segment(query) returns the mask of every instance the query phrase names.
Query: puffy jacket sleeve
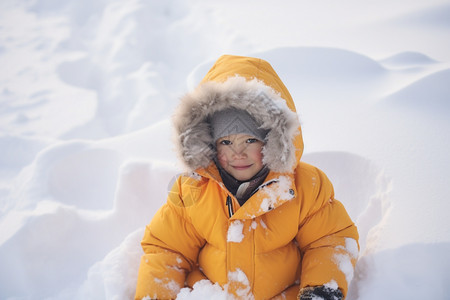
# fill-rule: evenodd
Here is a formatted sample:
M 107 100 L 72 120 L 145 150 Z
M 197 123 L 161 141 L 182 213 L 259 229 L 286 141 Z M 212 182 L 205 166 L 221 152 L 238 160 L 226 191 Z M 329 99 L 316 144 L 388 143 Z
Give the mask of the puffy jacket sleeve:
M 359 249 L 357 228 L 350 218 L 341 202 L 335 199 L 332 184 L 323 172 L 309 165 L 301 170 L 299 175 L 301 184 L 298 188 L 301 192 L 303 198 L 301 206 L 299 230 L 296 239 L 299 245 L 302 256 L 302 268 L 300 282 L 300 289 L 310 286 L 316 286 L 325 285 L 335 289 L 339 288 L 345 296 L 354 271 Z
M 151 222 L 146 228 L 144 236 L 141 243 L 144 253 L 141 259 L 139 270 L 135 299 L 141 299 L 147 297 L 151 299 L 175 299 L 180 289 L 185 286 L 186 275 L 195 267 L 199 250 L 204 245 L 204 241 L 198 234 L 192 224 L 189 217 L 188 210 L 192 208 L 192 201 L 187 206 L 183 192 L 183 177 L 179 177 L 170 191 L 167 202 L 156 213 Z

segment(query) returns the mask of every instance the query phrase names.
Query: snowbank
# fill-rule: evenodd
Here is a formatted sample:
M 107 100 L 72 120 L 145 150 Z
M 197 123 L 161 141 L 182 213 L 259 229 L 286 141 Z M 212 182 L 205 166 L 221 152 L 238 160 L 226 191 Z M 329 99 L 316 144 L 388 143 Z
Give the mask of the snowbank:
M 267 1 L 163 1 L 63 1 L 21 0 L 0 2 L 0 206 L 0 299 L 129 299 L 133 297 L 141 249 L 139 244 L 145 226 L 164 201 L 173 177 L 181 170 L 172 151 L 170 117 L 179 97 L 189 88 L 195 86 L 218 56 L 225 53 L 260 56 L 270 62 L 291 91 L 301 118 L 306 148 L 303 160 L 322 168 L 333 182 L 337 198 L 343 202 L 359 228 L 361 252 L 347 299 L 443 299 L 450 293 L 448 256 L 450 244 L 448 167 L 450 163 L 449 111 L 450 45 L 447 41 L 450 29 L 450 6 L 445 0 L 380 2 L 370 7 L 361 1 L 327 2 L 286 1 L 282 7 Z M 193 290 L 181 289 L 179 299 L 226 299 L 226 294 L 220 286 L 202 281 Z M 233 241 L 240 240 L 238 225 L 228 238 Z

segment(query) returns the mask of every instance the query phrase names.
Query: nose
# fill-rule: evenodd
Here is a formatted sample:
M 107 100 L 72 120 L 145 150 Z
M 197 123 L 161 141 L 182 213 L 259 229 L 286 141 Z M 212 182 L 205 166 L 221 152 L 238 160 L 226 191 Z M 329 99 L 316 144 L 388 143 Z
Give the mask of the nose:
M 246 151 L 246 145 L 242 143 L 238 144 L 235 144 L 232 150 L 233 150 L 233 154 L 232 154 L 234 159 L 240 159 L 245 158 L 247 154 Z

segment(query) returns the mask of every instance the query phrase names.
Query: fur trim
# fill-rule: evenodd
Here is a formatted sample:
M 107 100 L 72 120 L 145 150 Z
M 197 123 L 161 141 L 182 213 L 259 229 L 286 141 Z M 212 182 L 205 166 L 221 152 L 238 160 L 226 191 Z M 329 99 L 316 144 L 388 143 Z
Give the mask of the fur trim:
M 216 154 L 213 140 L 207 118 L 218 111 L 231 107 L 247 111 L 261 124 L 261 128 L 270 130 L 267 136 L 263 150 L 263 162 L 272 170 L 276 172 L 291 172 L 297 164 L 295 155 L 296 151 L 293 141 L 298 132 L 299 124 L 297 114 L 289 109 L 285 100 L 271 88 L 258 79 L 247 80 L 239 76 L 234 76 L 223 82 L 208 81 L 201 84 L 193 91 L 182 97 L 173 117 L 173 121 L 175 133 L 175 141 L 178 155 L 189 170 L 193 171 L 200 167 L 204 168 L 209 165 Z

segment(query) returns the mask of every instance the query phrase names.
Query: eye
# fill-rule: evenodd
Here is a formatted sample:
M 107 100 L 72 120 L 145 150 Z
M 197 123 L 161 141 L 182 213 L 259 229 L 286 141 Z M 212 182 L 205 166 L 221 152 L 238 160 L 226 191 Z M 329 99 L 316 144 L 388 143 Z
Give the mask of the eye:
M 246 143 L 254 143 L 258 141 L 256 138 L 250 138 L 246 140 Z
M 221 140 L 219 143 L 219 144 L 224 145 L 231 145 L 232 144 L 230 140 L 223 139 L 225 140 Z

